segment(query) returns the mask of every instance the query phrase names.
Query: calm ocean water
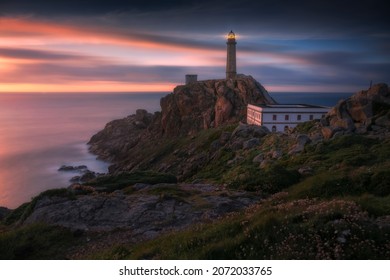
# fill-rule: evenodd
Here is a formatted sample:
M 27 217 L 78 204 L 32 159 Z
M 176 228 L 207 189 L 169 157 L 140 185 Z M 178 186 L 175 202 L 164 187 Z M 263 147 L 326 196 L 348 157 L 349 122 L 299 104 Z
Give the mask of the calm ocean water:
M 106 123 L 114 119 L 121 118 L 134 113 L 137 108 L 144 108 L 151 112 L 160 110 L 159 99 L 166 94 L 151 93 L 135 94 L 124 94 L 109 93 L 105 94 L 0 94 L 0 206 L 14 208 L 25 202 L 46 189 L 64 187 L 69 186 L 69 179 L 77 174 L 73 173 L 58 172 L 57 169 L 62 165 L 87 165 L 89 169 L 98 172 L 106 172 L 109 164 L 95 160 L 95 156 L 88 153 L 86 144 L 92 135 L 103 128 Z M 316 93 L 312 94 L 304 93 L 275 93 L 271 95 L 280 103 L 305 103 L 329 106 L 336 104 L 339 99 L 347 97 L 351 94 L 339 93 Z
M 46 189 L 64 187 L 69 186 L 69 179 L 78 174 L 56 171 L 62 165 L 87 165 L 89 169 L 98 172 L 106 172 L 109 164 L 95 160 L 95 156 L 89 153 L 86 144 L 92 135 L 103 128 L 106 123 L 114 119 L 121 118 L 134 113 L 139 108 L 144 108 L 151 112 L 160 111 L 159 99 L 166 94 L 114 94 L 0 94 L 0 206 L 14 208 L 25 202 Z

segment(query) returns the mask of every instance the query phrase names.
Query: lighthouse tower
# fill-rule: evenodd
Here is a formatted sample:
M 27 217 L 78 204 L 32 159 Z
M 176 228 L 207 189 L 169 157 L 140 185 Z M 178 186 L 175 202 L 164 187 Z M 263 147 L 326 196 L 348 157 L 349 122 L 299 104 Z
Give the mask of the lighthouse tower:
M 233 31 L 230 31 L 227 38 L 227 55 L 226 74 L 226 79 L 235 79 L 236 77 L 236 44 L 235 35 Z

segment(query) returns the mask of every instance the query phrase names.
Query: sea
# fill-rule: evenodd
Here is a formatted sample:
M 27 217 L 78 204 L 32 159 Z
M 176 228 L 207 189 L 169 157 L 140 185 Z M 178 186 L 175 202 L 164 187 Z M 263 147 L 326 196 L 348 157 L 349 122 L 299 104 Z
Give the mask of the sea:
M 109 163 L 97 160 L 95 155 L 89 153 L 87 143 L 92 135 L 104 128 L 107 122 L 135 113 L 136 109 L 142 108 L 151 112 L 160 111 L 159 99 L 168 93 L 23 93 L 0 93 L 0 206 L 7 207 L 13 209 L 47 189 L 68 187 L 70 178 L 78 174 L 74 172 L 57 171 L 63 165 L 85 165 L 92 171 L 103 173 L 107 172 Z M 333 106 L 341 99 L 349 97 L 352 93 L 271 93 L 272 97 L 279 103 L 297 104 L 311 104 L 327 106 Z

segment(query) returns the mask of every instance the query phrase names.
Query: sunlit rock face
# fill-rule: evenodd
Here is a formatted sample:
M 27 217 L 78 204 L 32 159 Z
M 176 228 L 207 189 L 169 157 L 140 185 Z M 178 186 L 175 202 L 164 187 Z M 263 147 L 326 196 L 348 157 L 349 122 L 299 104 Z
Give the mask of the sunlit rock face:
M 237 75 L 236 79 L 224 80 L 226 79 L 201 81 L 187 85 L 177 86 L 172 93 L 161 99 L 162 116 L 161 121 L 162 134 L 170 136 L 179 135 L 190 135 L 195 133 L 200 130 L 219 126 L 226 123 L 230 123 L 245 120 L 246 114 L 246 107 L 248 103 L 253 103 L 276 104 L 275 100 L 273 100 L 263 86 L 250 76 L 241 75 Z

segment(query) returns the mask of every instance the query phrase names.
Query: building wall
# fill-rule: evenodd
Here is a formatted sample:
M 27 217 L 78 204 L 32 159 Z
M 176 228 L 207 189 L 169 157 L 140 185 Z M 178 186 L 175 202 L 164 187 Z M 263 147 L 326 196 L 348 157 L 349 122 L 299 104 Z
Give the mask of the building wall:
M 247 123 L 261 126 L 262 124 L 262 113 L 261 108 L 254 106 L 249 104 L 247 107 Z
M 188 74 L 186 75 L 185 76 L 185 84 L 188 85 L 188 84 L 193 82 L 197 82 L 197 75 L 195 74 Z
M 261 125 L 265 126 L 271 131 L 283 132 L 287 128 L 293 128 L 299 124 L 299 123 L 322 118 L 326 114 L 329 109 L 325 107 L 311 106 L 306 106 L 296 105 L 296 107 L 283 107 L 285 105 L 278 105 L 282 107 L 276 105 L 272 107 L 263 107 L 251 105 L 248 105 L 247 110 L 247 124 Z

